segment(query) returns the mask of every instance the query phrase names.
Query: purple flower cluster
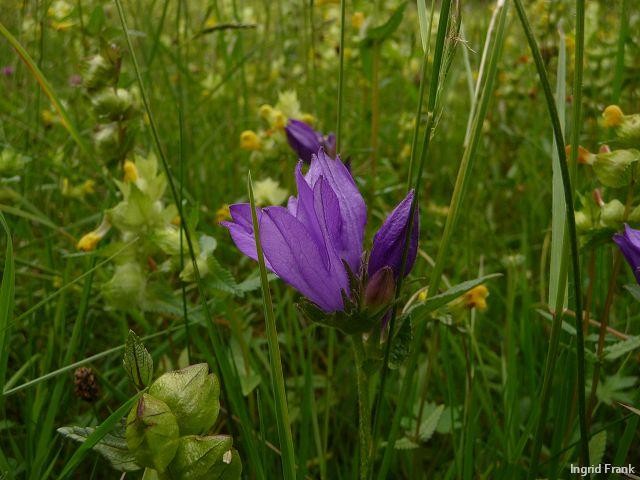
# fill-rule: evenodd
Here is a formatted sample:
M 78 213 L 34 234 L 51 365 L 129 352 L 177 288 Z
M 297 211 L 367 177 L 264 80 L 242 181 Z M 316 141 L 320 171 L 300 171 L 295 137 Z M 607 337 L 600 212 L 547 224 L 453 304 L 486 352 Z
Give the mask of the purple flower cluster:
M 401 270 L 402 254 L 407 234 L 413 196 L 413 191 L 397 206 L 376 234 L 367 266 L 362 265 L 364 232 L 366 223 L 366 205 L 349 170 L 337 156 L 334 160 L 320 148 L 310 159 L 310 167 L 305 175 L 302 171 L 302 162 L 298 163 L 295 172 L 298 196 L 290 197 L 287 207 L 273 206 L 257 209 L 261 241 L 267 268 L 296 289 L 326 313 L 345 311 L 345 300 L 351 298 L 352 279 L 354 274 L 363 279 L 365 270 L 369 279 L 384 277 L 380 272 L 391 269 L 396 281 Z M 249 203 L 230 206 L 232 221 L 223 223 L 229 230 L 235 244 L 244 254 L 255 260 L 257 256 Z M 419 227 L 416 207 L 404 274 L 410 271 L 416 258 Z

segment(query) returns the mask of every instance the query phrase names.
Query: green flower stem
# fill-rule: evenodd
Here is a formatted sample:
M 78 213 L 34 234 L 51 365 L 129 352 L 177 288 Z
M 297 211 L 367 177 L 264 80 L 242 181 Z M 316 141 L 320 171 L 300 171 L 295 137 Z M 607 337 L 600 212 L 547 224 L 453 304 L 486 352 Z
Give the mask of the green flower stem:
M 365 353 L 362 338 L 356 335 L 352 337 L 352 343 L 355 361 L 358 393 L 359 431 L 360 461 L 360 479 L 364 480 L 368 479 L 371 462 L 372 439 L 371 428 L 371 414 L 369 398 L 369 380 L 364 370 Z
M 337 98 L 338 103 L 337 108 L 336 142 L 336 151 L 340 154 L 342 145 L 342 127 L 343 105 L 344 79 L 344 58 L 345 34 L 346 0 L 340 0 L 340 32 L 339 55 L 338 93 Z

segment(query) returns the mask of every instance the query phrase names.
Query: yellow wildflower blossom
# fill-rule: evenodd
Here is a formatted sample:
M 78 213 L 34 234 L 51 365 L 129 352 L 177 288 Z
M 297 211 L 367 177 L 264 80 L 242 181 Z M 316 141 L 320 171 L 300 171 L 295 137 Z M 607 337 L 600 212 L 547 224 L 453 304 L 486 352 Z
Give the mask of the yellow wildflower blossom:
M 258 135 L 254 131 L 250 130 L 246 130 L 241 133 L 240 138 L 240 147 L 245 150 L 256 151 L 261 149 L 261 141 Z

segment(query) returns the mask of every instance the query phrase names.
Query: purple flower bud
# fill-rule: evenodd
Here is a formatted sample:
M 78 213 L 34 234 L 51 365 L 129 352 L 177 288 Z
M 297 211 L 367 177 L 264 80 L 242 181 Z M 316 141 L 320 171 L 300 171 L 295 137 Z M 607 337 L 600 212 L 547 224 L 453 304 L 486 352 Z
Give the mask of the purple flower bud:
M 636 230 L 625 224 L 625 229 L 624 233 L 618 233 L 613 236 L 613 240 L 617 244 L 628 263 L 631 267 L 638 283 L 640 284 L 640 230 Z
M 387 218 L 374 237 L 368 265 L 368 272 L 370 279 L 383 267 L 388 266 L 393 270 L 396 281 L 400 273 L 404 246 L 409 225 L 409 220 L 414 193 L 412 189 L 404 199 Z M 417 206 L 415 207 L 405 267 L 403 271 L 405 276 L 410 272 L 416 259 L 419 234 L 419 215 Z
M 322 136 L 306 123 L 295 119 L 291 119 L 285 128 L 287 139 L 289 144 L 293 150 L 297 153 L 299 158 L 308 164 L 311 162 L 311 157 L 316 154 L 322 145 Z
M 391 267 L 385 266 L 377 271 L 369 280 L 365 289 L 364 298 L 364 306 L 374 311 L 387 307 L 394 297 L 395 289 L 395 284 L 394 273 Z
M 2 67 L 0 70 L 3 76 L 9 77 L 13 75 L 15 71 L 15 68 L 12 66 L 9 65 Z

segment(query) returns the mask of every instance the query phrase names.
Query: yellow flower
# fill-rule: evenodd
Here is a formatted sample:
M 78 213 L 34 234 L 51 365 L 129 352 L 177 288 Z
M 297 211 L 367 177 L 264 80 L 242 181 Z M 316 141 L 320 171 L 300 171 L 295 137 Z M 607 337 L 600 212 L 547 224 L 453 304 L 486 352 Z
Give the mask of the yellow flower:
M 93 194 L 95 191 L 95 181 L 91 179 L 87 179 L 81 186 L 81 191 L 85 194 Z
M 181 224 L 181 219 L 180 215 L 176 215 L 176 216 L 172 218 L 170 223 L 173 225 L 178 226 L 182 225 Z
M 486 299 L 490 293 L 485 285 L 479 285 L 470 290 L 464 294 L 463 298 L 465 306 L 470 309 L 475 308 L 479 310 L 485 310 L 487 307 Z
M 213 28 L 217 25 L 217 21 L 215 17 L 208 17 L 205 23 L 205 28 L 209 29 Z
M 604 127 L 613 127 L 617 126 L 621 124 L 624 116 L 624 114 L 621 109 L 618 105 L 610 105 L 605 108 L 602 115 Z
M 245 150 L 256 151 L 261 149 L 261 140 L 255 132 L 251 130 L 246 130 L 241 133 L 240 138 L 240 147 Z
M 313 126 L 316 120 L 314 116 L 308 113 L 304 113 L 301 118 L 301 121 L 311 126 Z
M 48 128 L 52 126 L 57 120 L 57 119 L 54 113 L 47 109 L 43 109 L 41 113 L 41 118 L 44 125 L 44 126 Z
M 110 223 L 104 218 L 98 228 L 86 234 L 81 238 L 77 244 L 77 249 L 87 252 L 95 250 L 96 247 L 99 241 L 107 234 L 111 227 Z
M 273 116 L 273 124 L 274 128 L 280 129 L 284 129 L 285 125 L 286 127 L 287 120 L 286 116 L 281 112 L 280 111 L 276 111 Z
M 81 238 L 77 244 L 78 249 L 86 252 L 95 250 L 97 243 L 103 238 L 94 231 L 93 231 L 86 234 Z
M 426 300 L 427 296 L 427 291 L 426 289 L 419 291 L 418 297 L 417 297 L 419 301 L 423 302 Z
M 231 219 L 229 206 L 227 204 L 223 204 L 216 212 L 216 223 L 219 223 L 226 220 Z
M 357 11 L 352 14 L 351 21 L 352 27 L 356 29 L 360 29 L 364 23 L 365 19 L 364 13 L 359 11 Z
M 130 160 L 126 160 L 123 165 L 124 177 L 123 179 L 125 183 L 132 183 L 138 180 L 139 174 L 138 176 L 138 171 L 134 163 Z
M 259 108 L 259 116 L 269 121 L 273 113 L 273 109 L 271 105 L 265 104 Z

